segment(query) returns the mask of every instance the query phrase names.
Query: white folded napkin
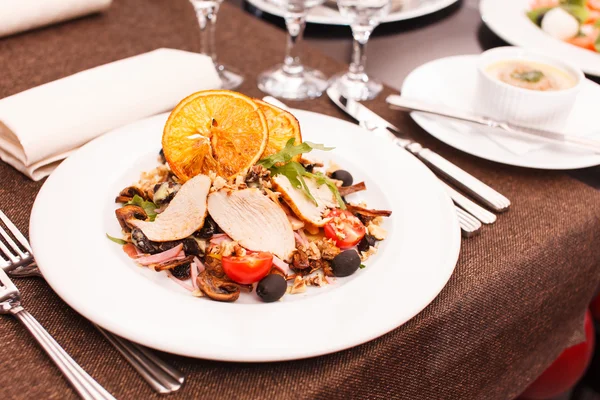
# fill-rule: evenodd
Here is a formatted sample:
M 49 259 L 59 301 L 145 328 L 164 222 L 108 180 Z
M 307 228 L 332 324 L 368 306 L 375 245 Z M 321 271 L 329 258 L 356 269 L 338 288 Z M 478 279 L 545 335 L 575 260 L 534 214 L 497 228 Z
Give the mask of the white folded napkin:
M 113 0 L 0 0 L 0 37 L 75 18 L 85 15 L 106 10 L 110 5 Z
M 195 53 L 171 49 L 160 49 L 93 68 L 28 90 L 0 100 L 0 158 L 34 180 L 38 180 L 50 174 L 60 161 L 86 142 L 112 129 L 146 117 L 170 110 L 183 98 L 198 90 L 221 88 L 221 81 L 210 57 Z

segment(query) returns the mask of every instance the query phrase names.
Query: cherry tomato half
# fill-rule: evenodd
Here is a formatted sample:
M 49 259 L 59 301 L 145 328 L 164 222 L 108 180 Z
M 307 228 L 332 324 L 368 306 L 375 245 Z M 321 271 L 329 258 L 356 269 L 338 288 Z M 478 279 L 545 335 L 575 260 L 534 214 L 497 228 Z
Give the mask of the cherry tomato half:
M 366 231 L 365 227 L 359 219 L 353 214 L 350 211 L 338 209 L 332 209 L 324 216 L 327 218 L 332 218 L 332 220 L 324 226 L 324 231 L 326 237 L 334 240 L 337 247 L 344 249 L 355 246 L 365 235 Z
M 222 265 L 224 271 L 230 279 L 241 284 L 248 284 L 256 282 L 260 280 L 267 275 L 271 268 L 273 261 L 273 254 L 266 252 L 262 252 L 252 253 L 248 252 L 245 256 L 226 256 L 222 257 Z

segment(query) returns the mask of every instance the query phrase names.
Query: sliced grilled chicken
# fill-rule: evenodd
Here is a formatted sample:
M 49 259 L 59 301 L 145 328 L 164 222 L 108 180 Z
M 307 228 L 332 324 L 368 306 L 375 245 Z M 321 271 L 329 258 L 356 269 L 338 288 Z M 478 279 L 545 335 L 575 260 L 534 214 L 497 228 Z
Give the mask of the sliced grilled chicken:
M 249 250 L 270 252 L 282 259 L 288 260 L 295 249 L 295 238 L 290 222 L 281 207 L 276 204 L 258 190 L 253 188 L 231 192 L 227 190 L 223 190 L 211 193 L 208 198 L 208 210 L 212 218 L 227 235 Z
M 323 215 L 328 208 L 335 208 L 338 206 L 335 198 L 332 192 L 326 184 L 318 185 L 314 179 L 305 178 L 306 184 L 310 192 L 317 202 L 316 204 L 300 189 L 295 188 L 291 183 L 288 178 L 283 175 L 277 175 L 272 180 L 273 186 L 281 195 L 284 200 L 293 211 L 300 219 L 313 225 L 321 227 L 326 224 L 327 220 L 323 219 Z
M 184 184 L 171 201 L 165 211 L 158 215 L 153 222 L 147 221 L 133 220 L 129 221 L 130 224 L 140 229 L 149 240 L 158 242 L 162 242 L 182 239 L 187 237 L 202 227 L 206 216 L 207 206 L 207 197 L 211 185 L 211 181 L 209 177 L 204 175 L 199 175 L 189 180 Z

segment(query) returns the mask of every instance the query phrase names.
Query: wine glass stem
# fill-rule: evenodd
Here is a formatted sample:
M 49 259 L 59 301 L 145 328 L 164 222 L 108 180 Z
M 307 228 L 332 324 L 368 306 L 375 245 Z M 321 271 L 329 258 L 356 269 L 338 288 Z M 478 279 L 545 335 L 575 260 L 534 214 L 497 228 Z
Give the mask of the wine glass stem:
M 305 13 L 301 12 L 287 12 L 285 15 L 285 21 L 288 32 L 288 36 L 286 50 L 286 54 L 282 70 L 289 75 L 301 75 L 303 71 L 303 67 L 300 60 L 298 45 L 302 39 L 303 33 L 305 26 Z
M 200 29 L 200 52 L 212 58 L 213 62 L 217 66 L 214 38 L 215 34 L 216 16 L 219 6 L 215 1 L 211 6 L 203 7 L 195 7 L 196 14 Z
M 359 28 L 352 27 L 353 35 L 353 51 L 351 63 L 350 63 L 348 76 L 353 80 L 361 81 L 365 81 L 368 79 L 365 72 L 366 66 L 366 45 L 372 31 L 361 27 Z
M 215 39 L 217 18 L 217 14 L 219 10 L 220 4 L 217 2 L 213 10 L 209 15 L 208 18 L 210 22 L 209 25 L 208 40 L 209 38 L 209 49 L 210 53 L 209 54 L 212 59 L 214 64 L 218 67 L 219 65 L 217 60 L 216 43 Z

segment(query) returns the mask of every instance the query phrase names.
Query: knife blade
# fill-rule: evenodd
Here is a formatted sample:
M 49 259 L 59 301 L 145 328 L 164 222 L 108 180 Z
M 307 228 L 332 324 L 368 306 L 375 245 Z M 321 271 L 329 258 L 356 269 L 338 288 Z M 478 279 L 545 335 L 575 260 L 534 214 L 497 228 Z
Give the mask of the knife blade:
M 423 101 L 396 95 L 389 95 L 386 100 L 389 105 L 393 108 L 413 112 L 420 112 L 473 123 L 492 128 L 494 132 L 523 138 L 523 136 L 546 142 L 552 144 L 558 144 L 594 152 L 595 153 L 600 153 L 600 141 L 574 136 L 567 135 L 542 129 L 526 127 L 516 124 L 477 115 L 467 111 L 453 109 L 445 106 L 431 104 Z
M 359 122 L 361 126 L 375 133 L 385 134 L 392 139 L 394 143 L 410 152 L 431 168 L 436 173 L 441 175 L 455 185 L 495 211 L 500 212 L 506 211 L 510 206 L 510 200 L 478 179 L 436 153 L 422 146 L 408 137 L 404 132 L 360 103 L 344 97 L 335 88 L 331 87 L 327 91 L 328 97 L 339 107 Z

